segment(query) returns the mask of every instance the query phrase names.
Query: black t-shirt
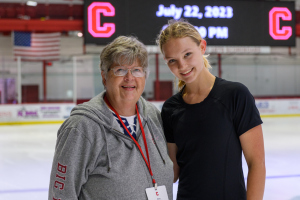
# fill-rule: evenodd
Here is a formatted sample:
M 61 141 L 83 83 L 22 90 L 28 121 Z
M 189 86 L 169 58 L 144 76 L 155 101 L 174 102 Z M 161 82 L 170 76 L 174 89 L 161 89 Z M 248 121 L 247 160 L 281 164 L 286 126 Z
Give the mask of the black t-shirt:
M 180 92 L 170 98 L 164 103 L 161 114 L 163 121 L 165 135 L 168 143 L 176 143 L 178 150 L 176 158 L 180 169 L 177 200 L 185 199 L 234 200 L 246 200 L 246 194 L 245 183 L 242 168 L 242 151 L 239 136 L 256 126 L 262 123 L 259 113 L 256 107 L 254 98 L 246 87 L 240 83 L 227 81 L 223 79 L 216 77 L 214 85 L 208 96 L 202 102 L 194 104 L 189 104 L 185 103 Z

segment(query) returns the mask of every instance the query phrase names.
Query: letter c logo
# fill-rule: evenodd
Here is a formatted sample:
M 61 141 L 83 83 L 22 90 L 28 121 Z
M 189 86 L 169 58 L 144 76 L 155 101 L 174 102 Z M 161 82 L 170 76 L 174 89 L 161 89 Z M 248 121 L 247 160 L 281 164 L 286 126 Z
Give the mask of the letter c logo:
M 285 21 L 291 21 L 292 19 L 292 15 L 289 9 L 285 7 L 274 7 L 270 10 L 269 15 L 269 33 L 273 39 L 278 40 L 286 40 L 291 37 L 292 33 L 292 27 L 288 26 L 282 26 L 282 29 L 280 29 L 280 18 Z
M 105 16 L 115 16 L 115 8 L 108 2 L 94 2 L 89 6 L 88 7 L 88 30 L 90 34 L 94 37 L 107 38 L 111 36 L 111 35 L 115 33 L 115 24 L 113 23 L 103 23 L 103 26 L 100 26 L 100 13 L 102 13 L 104 17 Z

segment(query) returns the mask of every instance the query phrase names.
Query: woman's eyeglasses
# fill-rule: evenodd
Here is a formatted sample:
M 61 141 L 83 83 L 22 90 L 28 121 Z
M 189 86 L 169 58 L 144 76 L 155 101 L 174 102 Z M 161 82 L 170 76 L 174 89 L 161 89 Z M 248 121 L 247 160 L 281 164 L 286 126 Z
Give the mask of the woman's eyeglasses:
M 145 76 L 145 73 L 143 68 L 141 67 L 136 67 L 129 69 L 123 66 L 117 66 L 110 69 L 111 70 L 114 72 L 114 75 L 119 76 L 125 76 L 128 72 L 130 70 L 132 75 L 135 77 L 141 77 Z

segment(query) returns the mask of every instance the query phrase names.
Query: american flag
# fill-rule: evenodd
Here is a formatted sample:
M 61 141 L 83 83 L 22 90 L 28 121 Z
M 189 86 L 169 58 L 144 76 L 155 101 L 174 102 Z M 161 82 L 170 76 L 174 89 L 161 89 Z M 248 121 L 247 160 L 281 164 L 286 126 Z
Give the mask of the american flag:
M 15 57 L 16 57 L 20 56 L 22 60 L 33 61 L 42 61 L 47 60 L 45 61 L 59 60 L 60 56 L 60 43 L 61 35 L 59 32 L 55 33 L 38 33 L 24 32 L 14 31 L 13 34 L 14 45 L 13 52 Z

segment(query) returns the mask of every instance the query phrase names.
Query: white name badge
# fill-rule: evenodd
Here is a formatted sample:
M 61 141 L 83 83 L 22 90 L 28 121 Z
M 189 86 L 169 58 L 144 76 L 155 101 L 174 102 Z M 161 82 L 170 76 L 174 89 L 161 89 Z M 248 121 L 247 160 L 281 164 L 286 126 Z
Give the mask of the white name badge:
M 154 187 L 148 188 L 146 188 L 146 192 L 148 199 L 149 200 L 169 200 L 167 193 L 166 187 L 164 185 L 162 186 L 158 186 L 156 191 Z

